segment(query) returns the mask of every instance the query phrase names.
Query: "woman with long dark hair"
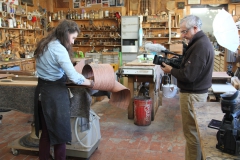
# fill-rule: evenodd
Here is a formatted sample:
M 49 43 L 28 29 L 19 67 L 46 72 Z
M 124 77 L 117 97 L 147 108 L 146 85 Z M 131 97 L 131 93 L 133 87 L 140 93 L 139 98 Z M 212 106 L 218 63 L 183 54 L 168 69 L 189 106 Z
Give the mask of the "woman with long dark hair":
M 34 119 L 35 123 L 35 127 L 37 138 L 40 135 L 39 150 L 39 156 L 40 160 L 48 160 L 50 153 L 50 146 L 54 146 L 54 158 L 58 160 L 66 160 L 66 143 L 71 141 L 70 111 L 70 103 L 69 92 L 66 85 L 66 80 L 68 79 L 74 83 L 78 85 L 86 85 L 90 87 L 93 86 L 93 81 L 87 79 L 76 71 L 70 59 L 70 55 L 72 54 L 72 44 L 74 44 L 74 41 L 80 32 L 78 25 L 74 21 L 68 20 L 63 20 L 57 27 L 37 44 L 37 47 L 34 53 L 36 60 L 36 68 L 38 79 L 38 84 L 35 93 Z M 41 136 L 39 133 L 39 130 L 41 130 Z

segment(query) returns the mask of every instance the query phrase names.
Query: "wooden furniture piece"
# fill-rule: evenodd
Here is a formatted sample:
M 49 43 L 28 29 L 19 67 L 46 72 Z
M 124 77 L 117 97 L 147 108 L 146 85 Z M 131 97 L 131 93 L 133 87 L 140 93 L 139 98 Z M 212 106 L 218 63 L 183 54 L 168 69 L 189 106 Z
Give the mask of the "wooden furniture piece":
M 219 120 L 221 121 L 224 115 L 221 110 L 221 104 L 218 102 L 195 102 L 193 105 L 193 113 L 194 111 L 196 125 L 200 141 L 202 151 L 203 159 L 205 160 L 210 159 L 215 160 L 235 159 L 239 159 L 239 157 L 235 156 L 225 153 L 222 152 L 216 148 L 217 140 L 216 136 L 217 132 L 217 130 L 208 127 L 209 122 L 213 119 Z
M 81 16 L 77 18 L 71 19 L 77 23 L 81 31 L 81 32 L 76 39 L 72 49 L 75 51 L 83 51 L 83 53 L 88 52 L 99 52 L 107 50 L 116 50 L 121 49 L 121 40 L 120 19 L 115 17 L 115 12 L 119 12 L 123 17 L 126 13 L 126 8 L 122 6 L 110 7 L 104 7 L 100 4 L 95 4 L 90 7 L 78 8 L 71 8 L 72 3 L 71 1 L 68 8 L 53 8 L 53 13 L 57 13 L 62 11 L 67 14 L 69 9 L 72 12 L 76 13 Z M 63 18 L 57 19 L 52 19 L 51 27 L 55 27 L 59 24 L 60 20 L 65 19 L 65 15 Z M 109 11 L 109 16 L 107 17 L 104 15 L 105 11 Z M 90 17 L 81 17 L 83 12 Z M 95 14 L 100 15 L 100 12 L 103 12 L 103 17 Z M 94 16 L 90 16 L 92 13 L 94 13 Z
M 0 70 L 14 70 L 10 68 L 14 67 L 18 67 L 18 70 L 25 71 L 34 71 L 36 70 L 35 63 L 35 59 L 33 58 L 22 58 L 20 59 L 15 59 L 7 61 L 0 61 Z
M 26 60 L 21 62 L 21 70 L 24 71 L 35 71 L 36 69 L 35 63 L 35 59 L 31 58 L 33 59 Z
M 215 83 L 226 84 L 226 82 L 231 83 L 231 76 L 230 76 L 225 72 L 213 72 L 212 75 L 212 83 Z
M 142 26 L 143 26 L 144 38 L 147 41 L 152 41 L 152 42 L 166 45 L 167 48 L 171 48 L 169 46 L 170 43 L 171 45 L 171 41 L 176 41 L 181 40 L 180 36 L 179 35 L 179 15 L 175 14 L 165 13 L 164 12 L 159 16 L 144 16 L 144 18 Z M 182 48 L 179 50 L 182 51 Z
M 131 100 L 128 107 L 128 119 L 133 119 L 134 117 L 134 97 L 137 96 L 137 89 L 141 82 L 149 82 L 149 96 L 150 96 L 152 100 L 152 104 L 151 119 L 153 121 L 158 108 L 158 107 L 162 105 L 162 95 L 160 91 L 160 82 L 161 78 L 164 74 L 159 65 L 155 65 L 151 62 L 152 63 L 141 63 L 136 60 L 125 64 L 125 66 L 120 67 L 119 74 L 125 77 L 127 77 L 128 81 L 127 82 L 127 86 L 130 90 L 131 94 Z

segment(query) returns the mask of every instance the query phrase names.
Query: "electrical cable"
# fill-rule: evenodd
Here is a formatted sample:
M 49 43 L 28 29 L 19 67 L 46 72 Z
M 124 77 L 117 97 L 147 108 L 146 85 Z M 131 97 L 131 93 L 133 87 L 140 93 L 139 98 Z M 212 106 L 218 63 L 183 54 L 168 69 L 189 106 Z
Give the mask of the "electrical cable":
M 75 135 L 79 143 L 83 146 L 87 148 L 90 148 L 94 146 L 97 142 L 98 140 L 98 135 L 99 137 L 98 132 L 98 131 L 96 126 L 94 122 L 93 123 L 94 118 L 93 120 L 92 118 L 92 124 L 96 132 L 96 138 L 95 142 L 90 145 L 87 145 L 82 142 L 82 140 L 86 137 L 88 133 L 82 138 L 82 139 L 81 141 L 78 135 L 77 128 L 77 126 L 79 118 L 77 117 L 75 121 Z M 90 113 L 91 113 L 95 116 L 97 116 L 93 114 L 91 110 L 90 109 Z

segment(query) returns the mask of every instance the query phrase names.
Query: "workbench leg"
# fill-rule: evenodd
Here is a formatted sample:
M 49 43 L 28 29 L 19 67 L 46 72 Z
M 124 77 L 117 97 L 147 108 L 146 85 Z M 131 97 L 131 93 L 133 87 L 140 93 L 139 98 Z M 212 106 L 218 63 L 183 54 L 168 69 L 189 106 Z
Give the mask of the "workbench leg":
M 152 101 L 152 107 L 151 116 L 151 120 L 154 121 L 156 112 L 157 112 L 159 105 L 159 94 L 158 89 L 156 92 L 155 89 L 155 85 L 154 83 L 150 83 L 149 86 L 149 96 L 151 97 Z
M 158 106 L 162 106 L 162 95 L 163 97 L 162 92 L 163 91 L 159 90 L 158 95 L 159 99 L 159 103 Z
M 134 96 L 134 78 L 132 77 L 128 77 L 128 87 L 130 91 L 130 95 L 131 97 L 130 102 L 128 108 L 128 119 L 134 119 L 134 104 L 133 100 Z

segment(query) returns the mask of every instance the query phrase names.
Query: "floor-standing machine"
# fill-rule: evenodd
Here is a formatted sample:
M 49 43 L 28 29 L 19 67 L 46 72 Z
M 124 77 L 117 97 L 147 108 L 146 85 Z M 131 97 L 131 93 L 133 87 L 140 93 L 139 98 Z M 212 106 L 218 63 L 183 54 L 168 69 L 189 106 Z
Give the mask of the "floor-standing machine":
M 66 145 L 66 154 L 67 156 L 78 157 L 89 159 L 90 157 L 93 153 L 98 147 L 100 142 L 101 137 L 99 121 L 99 116 L 92 110 L 90 110 L 89 122 L 87 122 L 85 118 L 81 117 L 71 117 L 71 121 L 72 139 L 71 144 Z M 12 152 L 12 154 L 17 156 L 19 154 L 19 150 L 25 150 L 38 151 L 38 138 L 35 136 L 34 127 L 32 124 L 32 131 L 31 133 L 12 142 L 8 144 L 8 147 L 10 147 Z M 51 154 L 54 159 L 53 147 L 51 150 Z
M 80 157 L 85 158 L 89 158 L 96 149 L 98 148 L 101 137 L 99 121 L 100 118 L 99 117 L 93 110 L 90 110 L 89 124 L 85 119 L 86 118 L 76 117 L 71 118 L 72 139 L 71 145 L 67 145 L 67 150 L 66 152 L 67 156 Z

